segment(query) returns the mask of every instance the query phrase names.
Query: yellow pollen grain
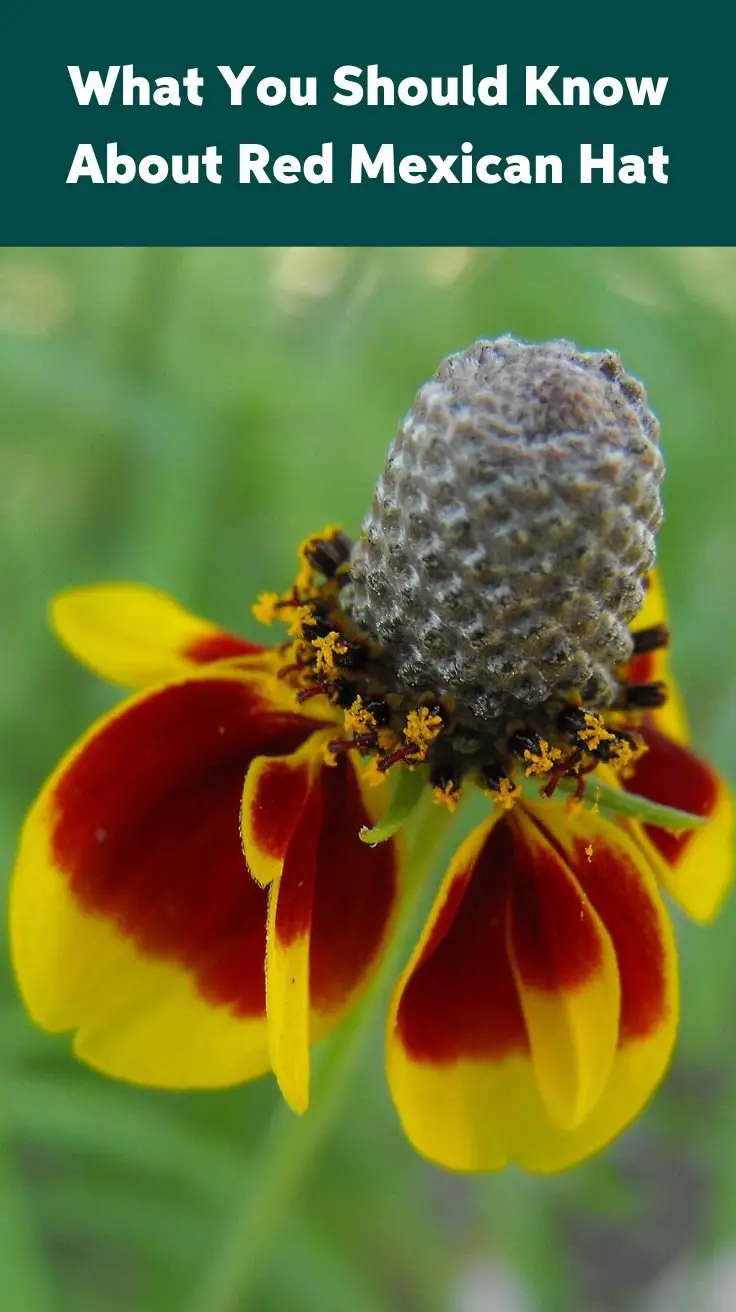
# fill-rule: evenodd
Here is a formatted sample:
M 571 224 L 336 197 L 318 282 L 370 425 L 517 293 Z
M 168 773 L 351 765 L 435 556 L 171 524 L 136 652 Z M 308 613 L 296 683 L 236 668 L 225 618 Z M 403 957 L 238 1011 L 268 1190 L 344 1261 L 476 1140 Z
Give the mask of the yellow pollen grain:
M 329 767 L 335 767 L 338 762 L 338 756 L 332 743 L 327 743 L 323 750 L 322 757 L 324 764 Z
M 379 749 L 384 753 L 389 753 L 397 747 L 398 741 L 396 734 L 390 726 L 385 726 L 379 729 L 377 737 Z
M 562 757 L 561 749 L 552 746 L 544 739 L 540 739 L 540 749 L 538 753 L 527 749 L 524 753 L 524 759 L 528 764 L 524 774 L 528 777 L 547 773 L 554 769 L 554 763 Z
M 300 638 L 305 636 L 303 632 L 304 626 L 308 627 L 315 624 L 315 618 L 312 609 L 306 605 L 301 605 L 294 608 L 293 615 L 293 619 L 288 630 L 289 636 Z
M 609 762 L 613 770 L 626 778 L 632 773 L 632 768 L 635 763 L 648 749 L 645 743 L 634 745 L 625 740 L 619 740 L 615 745 L 614 752 Z
M 414 748 L 417 759 L 424 760 L 431 745 L 443 730 L 443 720 L 441 716 L 431 712 L 427 706 L 408 712 L 403 731 L 405 741 Z
M 263 592 L 252 606 L 252 612 L 257 621 L 265 625 L 271 625 L 278 614 L 278 604 L 280 599 L 278 594 L 273 592 Z
M 365 706 L 362 698 L 359 694 L 352 704 L 344 713 L 345 732 L 358 736 L 373 731 L 376 727 L 376 718 Z
M 433 802 L 438 805 L 442 805 L 446 806 L 450 813 L 454 813 L 458 807 L 461 795 L 461 790 L 453 781 L 449 781 L 445 784 L 435 786 L 432 791 Z
M 387 772 L 379 769 L 377 758 L 371 757 L 364 767 L 362 773 L 363 780 L 371 787 L 378 787 L 385 783 L 387 778 Z
M 585 728 L 579 731 L 578 737 L 590 753 L 595 752 L 602 742 L 610 742 L 615 738 L 615 734 L 609 731 L 600 717 L 590 712 L 584 712 Z
M 588 844 L 585 848 L 585 854 L 589 863 L 592 863 L 594 849 L 592 844 Z
M 494 802 L 498 804 L 506 811 L 512 809 L 521 796 L 521 788 L 509 779 L 505 778 L 501 780 L 498 789 L 489 789 L 489 795 Z
M 319 637 L 312 640 L 311 645 L 317 656 L 316 667 L 318 673 L 331 673 L 335 671 L 337 656 L 344 654 L 348 651 L 347 645 L 336 632 L 332 632 L 324 637 Z
M 307 552 L 311 549 L 314 539 L 310 537 L 300 544 L 298 551 L 299 567 L 294 586 L 301 593 L 309 593 L 313 588 L 315 572 L 307 557 Z

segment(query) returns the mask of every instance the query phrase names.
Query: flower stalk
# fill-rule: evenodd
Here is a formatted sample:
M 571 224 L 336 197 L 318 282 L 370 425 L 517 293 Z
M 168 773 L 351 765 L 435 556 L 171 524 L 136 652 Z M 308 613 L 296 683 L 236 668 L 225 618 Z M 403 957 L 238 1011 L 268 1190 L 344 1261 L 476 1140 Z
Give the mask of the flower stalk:
M 579 799 L 583 807 L 612 815 L 622 815 L 646 825 L 652 825 L 675 833 L 701 828 L 707 821 L 707 817 L 655 802 L 641 795 L 628 792 L 603 780 L 598 775 Z M 525 795 L 533 800 L 545 800 L 543 794 L 544 782 L 533 777 L 518 780 Z M 574 798 L 577 793 L 577 782 L 571 778 L 562 778 L 554 791 L 563 798 Z

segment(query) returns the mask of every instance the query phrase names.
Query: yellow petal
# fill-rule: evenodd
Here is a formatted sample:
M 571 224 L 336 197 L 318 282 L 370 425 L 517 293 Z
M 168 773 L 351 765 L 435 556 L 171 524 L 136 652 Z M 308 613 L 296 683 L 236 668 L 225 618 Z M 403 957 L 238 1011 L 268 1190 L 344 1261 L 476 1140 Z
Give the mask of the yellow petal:
M 668 623 L 668 609 L 660 569 L 654 568 L 647 577 L 644 604 L 631 627 L 633 631 L 651 628 L 659 625 Z
M 617 1047 L 620 1010 L 620 985 L 615 953 L 608 933 L 570 868 L 541 828 L 521 808 L 512 823 L 514 843 L 509 853 L 514 866 L 509 876 L 508 949 L 529 1039 L 536 1082 L 551 1122 L 563 1129 L 573 1129 L 589 1117 L 609 1079 Z
M 722 780 L 718 778 L 717 789 L 708 824 L 701 829 L 680 836 L 682 841 L 676 860 L 666 861 L 660 875 L 664 888 L 694 921 L 705 923 L 712 921 L 720 910 L 733 882 L 733 849 L 734 843 L 733 798 Z
M 700 828 L 673 833 L 651 826 L 637 825 L 638 840 L 644 844 L 661 883 L 690 917 L 699 922 L 711 921 L 719 910 L 733 880 L 733 805 L 729 790 L 715 771 L 689 748 L 661 733 L 647 717 L 641 729 L 648 748 L 624 781 L 625 787 L 654 801 L 708 818 L 706 824 Z
M 295 1112 L 303 1114 L 309 1103 L 310 1049 L 310 951 L 314 896 L 321 828 L 323 823 L 321 782 L 317 778 L 306 798 L 280 869 L 270 886 L 267 936 L 266 993 L 271 1062 L 284 1098 Z
M 150 588 L 133 584 L 111 583 L 67 590 L 57 595 L 51 605 L 51 622 L 59 639 L 74 657 L 104 679 L 131 688 L 143 687 L 182 677 L 199 666 L 218 660 L 252 658 L 262 650 L 255 645 L 228 633 L 214 624 L 191 614 L 168 595 Z
M 280 868 L 269 885 L 269 919 L 267 965 L 267 1005 L 271 1060 L 283 1094 L 295 1112 L 305 1111 L 309 1098 L 309 1045 L 326 1035 L 356 1003 L 375 974 L 392 929 L 403 881 L 401 844 L 394 838 L 371 848 L 359 840 L 360 829 L 377 819 L 375 790 L 362 789 L 351 757 L 341 755 L 334 766 L 323 764 L 313 780 Z
M 630 682 L 643 682 L 662 681 L 667 685 L 668 697 L 664 706 L 651 712 L 651 718 L 661 732 L 678 742 L 688 743 L 689 736 L 684 704 L 679 688 L 672 672 L 669 651 L 665 649 L 635 656 L 630 665 Z M 654 568 L 648 576 L 644 605 L 631 627 L 633 633 L 659 625 L 668 623 L 668 611 L 660 571 Z

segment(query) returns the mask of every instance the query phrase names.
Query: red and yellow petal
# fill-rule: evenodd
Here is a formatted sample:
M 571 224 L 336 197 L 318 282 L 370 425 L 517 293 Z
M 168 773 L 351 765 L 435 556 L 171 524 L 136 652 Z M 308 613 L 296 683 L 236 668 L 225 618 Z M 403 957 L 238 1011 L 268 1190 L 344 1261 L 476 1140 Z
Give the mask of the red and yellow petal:
M 330 819 L 324 815 L 321 781 L 318 774 L 305 800 L 282 865 L 269 890 L 266 968 L 266 999 L 271 1063 L 283 1096 L 293 1111 L 301 1114 L 307 1109 L 309 1099 L 311 990 L 310 976 L 311 933 L 321 828 Z
M 390 933 L 400 893 L 401 867 L 399 842 L 393 839 L 372 848 L 359 841 L 360 830 L 377 819 L 375 796 L 365 796 L 351 758 L 345 753 L 331 766 L 322 759 L 324 735 L 316 734 L 308 746 L 319 764 L 308 772 L 308 788 L 298 784 L 287 795 L 301 797 L 301 809 L 282 856 L 272 859 L 268 916 L 266 990 L 271 1062 L 283 1094 L 295 1112 L 305 1111 L 309 1098 L 309 1045 L 329 1032 L 358 999 L 375 972 Z M 279 762 L 282 767 L 292 766 L 297 775 L 305 769 L 305 750 Z M 246 833 L 253 833 L 252 821 L 247 832 L 244 826 L 244 849 L 250 865 L 255 863 Z
M 650 714 L 660 731 L 678 742 L 686 743 L 689 737 L 683 701 L 676 682 L 672 674 L 669 652 L 665 649 L 634 655 L 628 666 L 628 680 L 632 683 L 642 683 L 662 681 L 667 685 L 668 695 L 665 705 Z M 648 575 L 644 606 L 631 627 L 633 633 L 662 624 L 667 624 L 668 614 L 665 595 L 659 570 L 655 569 Z
M 26 820 L 12 886 L 11 925 L 14 964 L 29 1013 L 44 1029 L 76 1030 L 75 1049 L 82 1058 L 111 1075 L 141 1083 L 178 1087 L 223 1085 L 246 1079 L 269 1068 L 264 975 L 267 896 L 250 877 L 240 845 L 239 820 L 244 774 L 255 754 L 288 752 L 297 748 L 315 727 L 306 717 L 275 711 L 262 685 L 233 671 L 219 671 L 139 694 L 99 722 L 72 750 L 43 789 Z
M 525 1022 L 536 1083 L 550 1120 L 563 1130 L 582 1125 L 596 1105 L 609 1078 L 617 1047 L 620 1012 L 620 983 L 614 949 L 606 929 L 569 866 L 546 834 L 520 811 L 515 823 L 499 830 L 492 865 L 494 872 L 504 866 L 509 884 L 507 919 L 507 949 Z
M 716 916 L 733 878 L 733 804 L 729 791 L 715 771 L 687 747 L 669 738 L 647 717 L 640 729 L 648 748 L 622 782 L 626 788 L 651 800 L 705 817 L 709 823 L 699 828 L 675 833 L 652 826 L 637 826 L 663 885 L 688 915 L 697 921 L 706 922 Z
M 184 677 L 199 666 L 218 661 L 259 657 L 266 659 L 264 649 L 188 612 L 171 597 L 154 589 L 132 584 L 112 583 L 67 590 L 57 595 L 51 605 L 51 621 L 58 638 L 74 657 L 101 677 L 130 688 L 145 687 Z
M 241 814 L 241 831 L 243 847 L 252 877 L 264 888 L 281 872 L 288 848 L 315 779 L 323 764 L 324 752 L 329 736 L 329 731 L 307 740 L 296 752 L 286 757 L 265 756 L 256 758 L 250 766 L 244 783 Z
M 616 824 L 587 811 L 578 815 L 572 828 L 564 809 L 535 808 L 535 815 L 570 862 L 584 894 L 590 899 L 611 937 L 617 959 L 621 988 L 621 1010 L 618 1050 L 611 1076 L 601 1099 L 590 1118 L 573 1135 L 574 1160 L 599 1150 L 638 1114 L 662 1078 L 671 1058 L 679 1015 L 679 984 L 676 948 L 670 918 L 660 896 L 649 865 L 636 842 Z M 565 1165 L 554 1153 L 540 1169 L 553 1171 Z
M 427 926 L 395 993 L 389 1024 L 387 1076 L 407 1135 L 420 1152 L 442 1165 L 458 1170 L 496 1170 L 513 1161 L 537 1172 L 559 1171 L 602 1147 L 636 1115 L 663 1073 L 673 1044 L 677 1014 L 676 962 L 670 927 L 647 864 L 635 844 L 610 823 L 586 817 L 574 838 L 568 834 L 565 808 L 550 805 L 492 820 L 474 832 L 460 849 L 446 877 Z

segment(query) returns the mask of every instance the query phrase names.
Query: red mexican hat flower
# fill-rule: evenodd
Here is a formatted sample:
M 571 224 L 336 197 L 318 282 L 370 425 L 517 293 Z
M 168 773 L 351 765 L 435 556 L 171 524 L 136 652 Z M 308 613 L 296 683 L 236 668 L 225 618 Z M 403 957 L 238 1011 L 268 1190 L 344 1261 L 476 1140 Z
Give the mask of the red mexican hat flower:
M 678 1017 L 677 957 L 665 894 L 699 922 L 714 916 L 728 887 L 731 809 L 724 785 L 688 747 L 684 718 L 666 661 L 669 632 L 653 560 L 662 468 L 657 425 L 642 389 L 611 354 L 584 354 L 564 341 L 535 346 L 504 337 L 449 358 L 419 393 L 393 444 L 359 541 L 332 527 L 301 544 L 297 579 L 285 594 L 265 594 L 254 609 L 261 620 L 286 622 L 282 643 L 266 650 L 198 618 L 150 588 L 119 584 L 71 590 L 54 601 L 51 618 L 62 643 L 98 674 L 137 691 L 81 738 L 47 782 L 26 819 L 13 883 L 11 919 L 15 967 L 28 1012 L 47 1031 L 74 1031 L 78 1057 L 113 1077 L 169 1088 L 222 1087 L 274 1070 L 286 1100 L 299 1112 L 308 1106 L 310 1048 L 352 1009 L 382 961 L 404 890 L 400 822 L 422 794 L 451 811 L 476 789 L 486 798 L 486 818 L 459 844 L 391 1003 L 387 1035 L 387 1079 L 406 1134 L 421 1153 L 450 1169 L 495 1170 L 514 1160 L 534 1172 L 560 1170 L 602 1147 L 636 1116 L 662 1077 L 671 1055 Z

